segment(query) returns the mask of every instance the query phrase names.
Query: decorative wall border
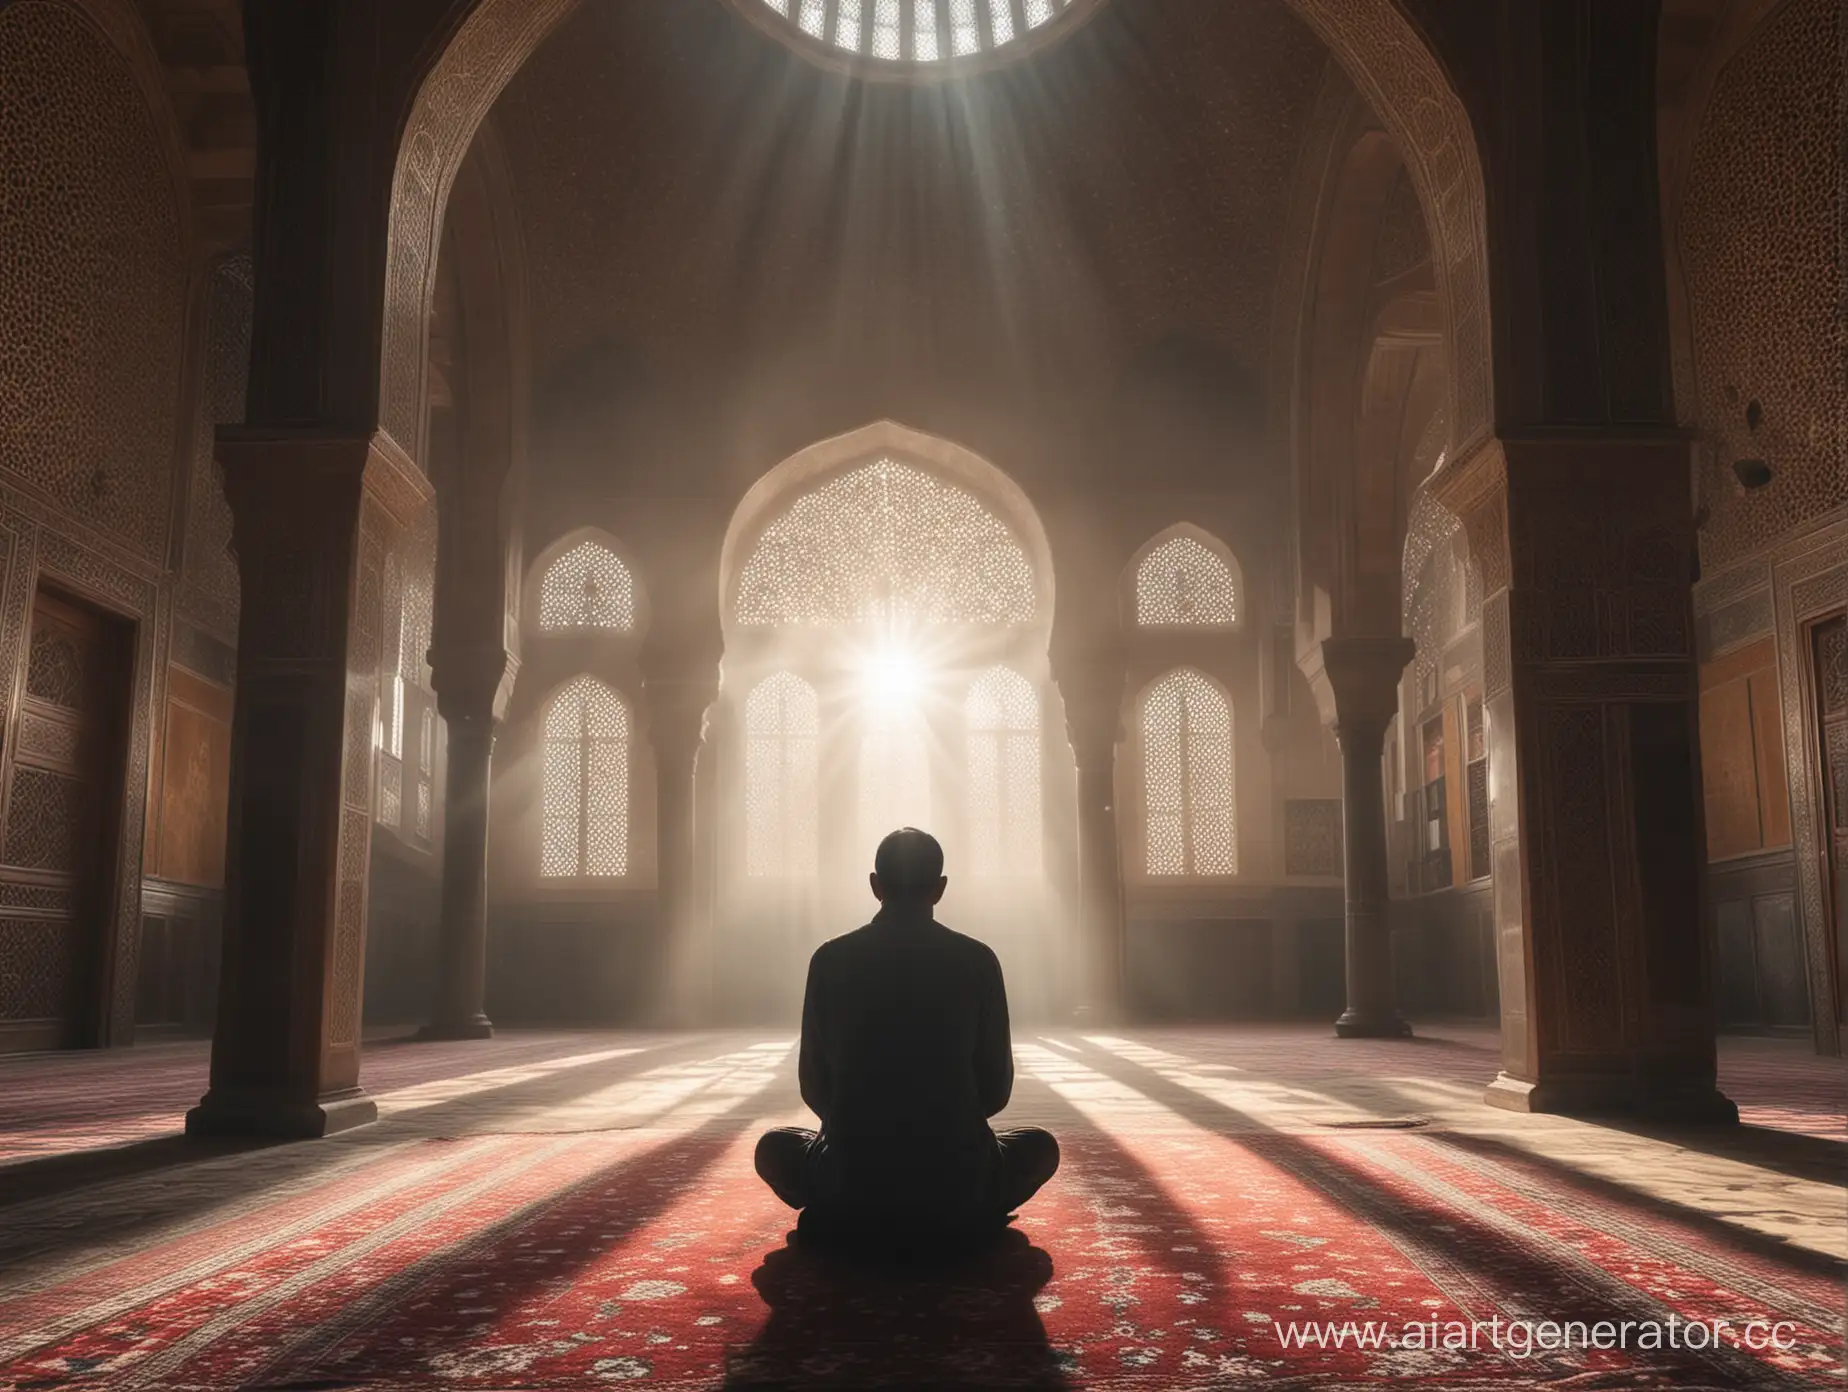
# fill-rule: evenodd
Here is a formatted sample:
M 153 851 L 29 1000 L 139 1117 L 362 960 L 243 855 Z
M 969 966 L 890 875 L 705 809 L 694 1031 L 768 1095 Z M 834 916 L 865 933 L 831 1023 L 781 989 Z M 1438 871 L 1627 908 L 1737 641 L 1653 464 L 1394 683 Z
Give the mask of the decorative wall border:
M 1774 548 L 1769 566 L 1792 833 L 1792 854 L 1796 865 L 1799 924 L 1807 960 L 1813 1032 L 1818 1053 L 1840 1055 L 1842 1040 L 1832 988 L 1834 946 L 1822 876 L 1825 842 L 1819 786 L 1820 746 L 1809 657 L 1802 648 L 1806 621 L 1848 603 L 1848 509 L 1838 509 L 1818 526 L 1806 529 Z
M 1771 596 L 1771 559 L 1761 554 L 1697 581 L 1693 589 L 1697 660 L 1702 663 L 1773 632 L 1774 625 Z
M 97 1044 L 129 1043 L 133 1038 L 146 818 L 154 712 L 164 700 L 164 670 L 170 634 L 171 603 L 166 588 L 148 575 L 88 543 L 18 490 L 0 487 L 0 530 L 7 538 L 8 561 L 0 588 L 0 670 L 8 681 L 4 749 L 0 749 L 0 863 L 4 862 L 5 799 L 9 796 L 27 653 L 27 632 L 33 596 L 44 578 L 134 624 L 133 679 L 121 793 L 112 935 L 106 949 Z

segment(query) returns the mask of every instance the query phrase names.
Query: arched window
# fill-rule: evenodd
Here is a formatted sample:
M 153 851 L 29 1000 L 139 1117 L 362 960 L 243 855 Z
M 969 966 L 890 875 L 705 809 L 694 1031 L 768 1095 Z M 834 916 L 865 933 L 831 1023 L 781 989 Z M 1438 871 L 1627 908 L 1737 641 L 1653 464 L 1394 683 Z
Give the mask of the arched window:
M 968 838 L 971 872 L 978 878 L 1037 877 L 1042 871 L 1039 701 L 1032 684 L 1014 670 L 998 666 L 982 674 L 971 686 L 965 704 L 967 748 Z
M 628 569 L 608 547 L 587 539 L 561 553 L 547 566 L 540 583 L 539 620 L 542 631 L 589 628 L 625 631 L 633 628 L 635 620 L 634 584 Z
M 1185 668 L 1169 673 L 1148 690 L 1142 704 L 1147 873 L 1153 876 L 1233 875 L 1237 870 L 1237 854 L 1232 717 L 1228 702 L 1218 687 L 1199 672 Z
M 433 834 L 434 711 L 427 657 L 432 640 L 437 521 L 435 505 L 426 505 L 400 544 L 386 553 L 381 580 L 382 617 L 377 742 L 379 750 L 375 815 L 378 821 L 428 842 Z
M 758 537 L 739 575 L 734 611 L 740 625 L 818 627 L 902 620 L 945 625 L 1014 625 L 1033 621 L 1038 600 L 1032 565 L 1013 531 L 972 493 L 909 464 L 883 457 L 847 472 L 796 498 Z
M 1220 554 L 1194 536 L 1182 534 L 1171 537 L 1154 547 L 1140 563 L 1136 576 L 1137 626 L 1232 627 L 1243 617 L 1238 577 Z
M 543 829 L 540 872 L 544 877 L 621 876 L 628 872 L 629 834 L 629 713 L 621 698 L 597 680 L 581 676 L 556 694 L 544 720 Z
M 810 685 L 789 672 L 778 672 L 758 683 L 746 697 L 746 872 L 753 878 L 813 879 L 817 870 L 818 787 L 817 783 L 819 718 L 817 694 Z

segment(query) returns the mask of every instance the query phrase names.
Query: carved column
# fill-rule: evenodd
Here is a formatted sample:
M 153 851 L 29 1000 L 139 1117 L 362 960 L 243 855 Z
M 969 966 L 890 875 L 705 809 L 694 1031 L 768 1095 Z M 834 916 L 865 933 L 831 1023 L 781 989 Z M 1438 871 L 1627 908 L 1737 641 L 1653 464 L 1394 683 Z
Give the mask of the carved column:
M 494 1033 L 484 1008 L 487 928 L 487 870 L 492 750 L 519 663 L 499 645 L 469 648 L 438 648 L 433 652 L 432 679 L 446 730 L 446 791 L 438 949 L 438 987 L 432 1020 L 420 1034 L 427 1039 L 482 1039 Z
M 1690 442 L 1669 432 L 1626 437 L 1610 432 L 1491 440 L 1450 465 L 1432 481 L 1439 500 L 1462 516 L 1483 581 L 1484 696 L 1489 758 L 1491 853 L 1504 1063 L 1485 1100 L 1520 1110 L 1665 1112 L 1708 1119 L 1736 1119 L 1736 1108 L 1718 1092 L 1704 905 L 1704 839 L 1690 586 L 1694 540 L 1688 485 Z
M 712 1010 L 713 969 L 710 925 L 700 922 L 696 822 L 695 776 L 699 753 L 704 741 L 707 712 L 717 697 L 718 676 L 715 670 L 703 675 L 645 678 L 644 691 L 656 776 L 658 925 L 667 969 L 664 985 L 675 1016 L 687 1019 L 705 1019 Z
M 208 1093 L 187 1118 L 188 1133 L 313 1136 L 369 1122 L 377 1111 L 359 1085 L 359 1047 L 385 554 L 430 495 L 428 482 L 386 436 L 356 439 L 277 429 L 227 428 L 218 437 L 242 586 L 220 1003 Z
M 1121 1017 L 1125 1003 L 1125 911 L 1116 800 L 1116 763 L 1121 737 L 1125 671 L 1121 657 L 1115 654 L 1067 666 L 1060 683 L 1077 771 L 1077 805 L 1081 929 L 1087 965 L 1079 985 L 1080 1010 L 1093 1023 Z
M 1401 636 L 1328 638 L 1321 645 L 1322 668 L 1334 700 L 1334 732 L 1342 752 L 1347 1007 L 1335 1023 L 1340 1037 L 1404 1037 L 1412 1032 L 1396 1009 L 1389 923 L 1389 884 L 1386 827 L 1381 771 L 1384 734 L 1397 708 L 1399 678 L 1414 652 L 1414 642 Z

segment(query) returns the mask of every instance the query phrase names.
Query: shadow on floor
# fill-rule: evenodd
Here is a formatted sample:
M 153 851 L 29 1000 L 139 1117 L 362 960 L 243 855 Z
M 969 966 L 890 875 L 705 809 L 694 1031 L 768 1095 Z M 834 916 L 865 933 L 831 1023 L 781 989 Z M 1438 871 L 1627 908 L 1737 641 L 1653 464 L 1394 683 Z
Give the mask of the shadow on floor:
M 1839 1187 L 1848 1181 L 1848 1142 L 1750 1124 L 1695 1126 L 1620 1116 L 1600 1116 L 1585 1118 L 1598 1125 L 1715 1157 L 1777 1171 L 1792 1178 Z
M 484 1135 L 517 1122 L 528 1107 L 565 1105 L 582 1096 L 657 1069 L 698 1058 L 702 1035 L 536 1078 L 489 1087 L 316 1141 L 188 1137 L 180 1133 L 122 1146 L 57 1153 L 9 1164 L 0 1170 L 0 1266 L 31 1253 L 33 1245 L 14 1245 L 7 1221 L 21 1206 L 65 1202 L 86 1215 L 82 1221 L 55 1234 L 58 1245 L 71 1245 L 90 1223 L 107 1229 L 112 1240 L 123 1240 L 156 1225 L 184 1221 L 298 1181 L 326 1177 L 398 1144 L 461 1134 Z M 93 1199 L 89 1191 L 114 1181 L 165 1176 L 161 1184 L 132 1189 L 133 1201 L 115 1204 Z
M 1588 1125 L 1653 1140 L 1677 1148 L 1774 1171 L 1799 1180 L 1838 1186 L 1848 1185 L 1848 1142 L 1743 1122 L 1681 1122 L 1651 1119 L 1613 1111 L 1585 1113 L 1575 1117 Z M 1403 1099 L 1408 1110 L 1417 1109 L 1419 1097 L 1383 1079 L 1379 1085 Z
M 771 1312 L 764 1329 L 750 1345 L 727 1352 L 724 1387 L 728 1389 L 923 1387 L 1035 1389 L 1050 1392 L 1069 1386 L 1033 1301 L 1052 1276 L 1052 1257 L 1012 1228 L 991 1249 L 956 1261 L 904 1269 L 867 1264 L 790 1245 L 767 1253 L 751 1280 Z
M 1642 1323 L 1661 1318 L 1658 1300 L 1620 1271 L 1614 1273 L 1538 1230 L 1504 1225 L 1492 1203 L 1471 1204 L 1466 1193 L 1452 1198 L 1422 1182 L 1415 1156 L 1376 1156 L 1377 1170 L 1220 1100 L 1198 1092 L 1152 1069 L 1086 1043 L 1086 1061 L 1099 1072 L 1211 1130 L 1308 1185 L 1397 1246 L 1445 1290 L 1472 1290 L 1504 1309 L 1516 1308 L 1534 1292 L 1550 1291 L 1546 1319 L 1592 1321 L 1627 1317 Z M 1698 1348 L 1691 1344 L 1651 1354 L 1646 1370 L 1682 1385 L 1759 1387 L 1784 1384 L 1750 1353 L 1724 1343 Z M 1528 1365 L 1554 1382 L 1576 1381 L 1582 1369 L 1563 1354 Z M 1778 1318 L 1809 1317 L 1809 1301 L 1775 1305 Z M 1832 1328 L 1835 1321 L 1825 1319 L 1817 1328 Z
M 1542 1176 L 1565 1191 L 1627 1210 L 1639 1224 L 1677 1224 L 1698 1236 L 1711 1252 L 1731 1251 L 1783 1265 L 1824 1280 L 1840 1281 L 1848 1272 L 1840 1258 L 1798 1246 L 1716 1215 L 1587 1172 L 1567 1162 L 1495 1138 L 1438 1131 L 1429 1137 L 1434 1144 Z M 1789 1140 L 1788 1133 L 1773 1133 Z

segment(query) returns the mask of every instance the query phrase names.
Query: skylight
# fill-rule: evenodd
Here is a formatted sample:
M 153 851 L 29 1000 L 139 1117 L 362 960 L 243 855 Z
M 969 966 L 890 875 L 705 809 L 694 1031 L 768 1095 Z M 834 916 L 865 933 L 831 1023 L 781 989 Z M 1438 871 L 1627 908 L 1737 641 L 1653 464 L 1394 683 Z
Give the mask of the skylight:
M 865 59 L 881 64 L 929 64 L 977 59 L 1027 38 L 1069 12 L 1090 8 L 1085 0 L 745 0 L 763 5 L 792 24 L 809 42 L 842 57 Z

